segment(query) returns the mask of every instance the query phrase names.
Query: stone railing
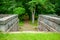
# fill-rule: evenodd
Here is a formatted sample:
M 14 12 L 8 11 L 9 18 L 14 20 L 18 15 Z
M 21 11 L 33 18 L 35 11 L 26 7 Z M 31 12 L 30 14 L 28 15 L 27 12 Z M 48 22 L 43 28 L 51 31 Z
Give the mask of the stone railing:
M 60 32 L 60 18 L 58 17 L 49 16 L 45 15 L 39 15 L 38 21 L 39 23 L 39 28 L 38 26 L 40 32 L 41 31 L 47 31 L 56 32 Z
M 0 15 L 1 19 L 0 17 L 0 31 L 8 32 L 11 31 L 17 31 L 18 29 L 18 15 L 10 15 L 6 16 L 2 15 L 4 16 Z

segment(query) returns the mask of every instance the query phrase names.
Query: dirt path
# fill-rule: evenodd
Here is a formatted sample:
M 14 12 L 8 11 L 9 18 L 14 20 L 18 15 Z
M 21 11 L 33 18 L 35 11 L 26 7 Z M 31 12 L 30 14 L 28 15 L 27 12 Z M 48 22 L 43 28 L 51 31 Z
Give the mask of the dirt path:
M 38 31 L 33 27 L 35 26 L 30 25 L 29 22 L 24 22 L 24 26 L 22 26 L 20 30 L 23 31 Z

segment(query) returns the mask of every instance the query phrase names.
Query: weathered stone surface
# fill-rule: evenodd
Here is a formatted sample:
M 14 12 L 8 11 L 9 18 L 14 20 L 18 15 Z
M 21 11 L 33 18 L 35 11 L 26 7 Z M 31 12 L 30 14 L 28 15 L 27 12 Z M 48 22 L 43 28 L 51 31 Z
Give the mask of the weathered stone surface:
M 48 31 L 59 31 L 60 32 L 60 18 L 57 17 L 53 17 L 53 16 L 41 15 L 39 16 L 38 21 L 40 26 L 39 26 L 39 29 L 42 29 L 44 32 L 46 28 Z M 41 28 L 42 27 L 42 28 Z M 40 30 L 41 31 L 41 30 Z
M 17 31 L 18 29 L 17 30 L 18 26 L 18 15 L 10 15 L 0 18 L 0 30 L 3 31 L 7 31 L 5 32 L 12 31 L 14 30 L 12 29 L 16 29 L 13 31 Z M 2 16 L 1 14 L 0 16 Z M 14 26 L 13 27 L 13 25 L 14 25 Z

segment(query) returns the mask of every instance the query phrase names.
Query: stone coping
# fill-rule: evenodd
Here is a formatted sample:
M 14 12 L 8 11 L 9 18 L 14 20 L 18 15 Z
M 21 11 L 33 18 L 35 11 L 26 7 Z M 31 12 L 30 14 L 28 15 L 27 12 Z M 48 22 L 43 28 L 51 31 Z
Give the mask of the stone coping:
M 17 16 L 19 15 L 15 14 L 14 15 L 10 15 L 2 18 L 0 18 L 0 24 L 5 24 L 9 21 L 13 19 Z M 4 14 L 3 13 L 3 15 L 4 15 Z
M 60 18 L 52 16 L 52 17 L 48 15 L 40 15 L 40 17 L 42 17 L 46 19 L 54 22 L 60 25 Z

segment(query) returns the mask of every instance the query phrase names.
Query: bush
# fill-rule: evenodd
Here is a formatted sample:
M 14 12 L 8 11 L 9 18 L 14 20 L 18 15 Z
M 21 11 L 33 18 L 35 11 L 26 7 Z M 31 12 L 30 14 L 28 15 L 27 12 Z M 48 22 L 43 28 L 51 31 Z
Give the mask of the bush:
M 25 9 L 21 7 L 18 7 L 16 8 L 12 11 L 16 14 L 21 15 L 25 13 Z

